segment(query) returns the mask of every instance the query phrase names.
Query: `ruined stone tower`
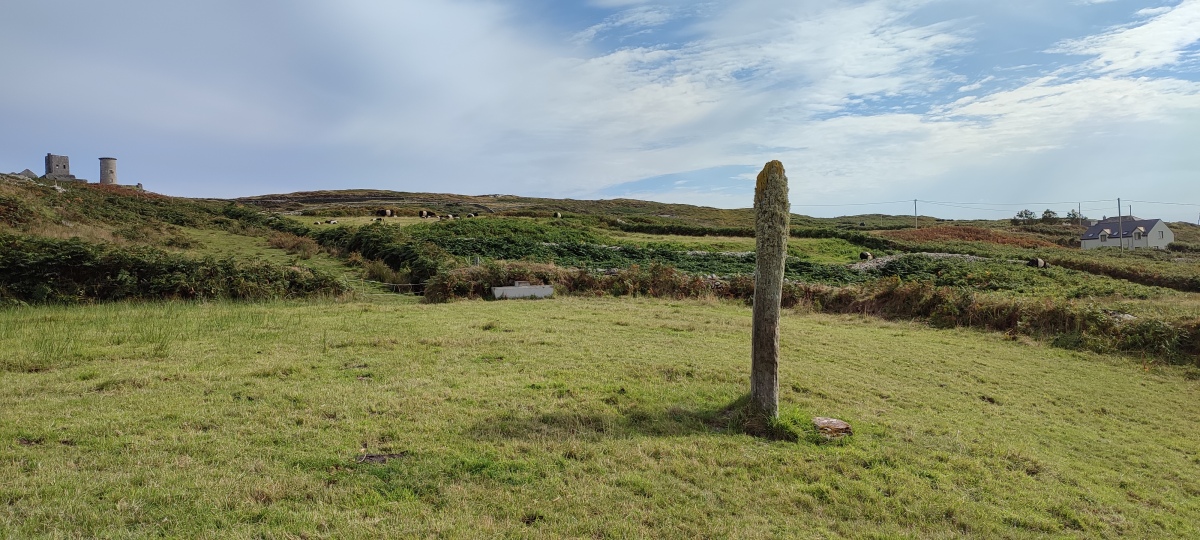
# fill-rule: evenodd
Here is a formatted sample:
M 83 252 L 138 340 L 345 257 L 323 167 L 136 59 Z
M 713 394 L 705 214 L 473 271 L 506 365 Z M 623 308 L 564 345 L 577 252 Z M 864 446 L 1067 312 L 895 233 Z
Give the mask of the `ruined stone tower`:
M 76 177 L 70 173 L 69 164 L 69 158 L 66 156 L 61 156 L 48 153 L 45 158 L 45 178 L 53 180 L 76 180 Z
M 99 183 L 102 185 L 114 185 L 117 183 L 116 168 L 116 158 L 108 157 L 100 157 L 100 178 Z

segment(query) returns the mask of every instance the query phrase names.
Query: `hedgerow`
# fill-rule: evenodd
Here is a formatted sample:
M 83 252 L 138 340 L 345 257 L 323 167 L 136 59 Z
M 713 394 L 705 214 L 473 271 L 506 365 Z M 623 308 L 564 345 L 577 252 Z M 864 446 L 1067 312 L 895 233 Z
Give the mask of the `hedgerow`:
M 924 280 L 905 280 L 895 275 L 863 283 L 841 286 L 795 281 L 784 282 L 782 306 L 832 313 L 872 315 L 891 319 L 924 320 L 935 326 L 976 328 L 1044 339 L 1059 347 L 1147 355 L 1179 363 L 1200 363 L 1200 320 L 1175 323 L 1150 318 L 1127 320 L 1113 316 L 1091 304 L 1078 305 L 1050 298 L 1029 298 L 980 293 L 966 287 L 939 286 Z M 437 275 L 427 283 L 424 301 L 434 303 L 460 298 L 491 298 L 491 289 L 518 281 L 553 285 L 559 294 L 735 299 L 749 302 L 753 297 L 754 284 L 752 276 L 738 275 L 726 279 L 694 276 L 665 265 L 635 266 L 604 274 L 540 263 L 508 261 L 452 269 Z
M 322 295 L 340 295 L 347 289 L 332 276 L 305 268 L 284 266 L 257 261 L 242 261 L 231 258 L 218 259 L 210 257 L 196 259 L 147 247 L 121 247 L 72 239 L 66 240 L 0 235 L 0 303 L 83 303 L 131 299 L 238 299 L 255 300 Z

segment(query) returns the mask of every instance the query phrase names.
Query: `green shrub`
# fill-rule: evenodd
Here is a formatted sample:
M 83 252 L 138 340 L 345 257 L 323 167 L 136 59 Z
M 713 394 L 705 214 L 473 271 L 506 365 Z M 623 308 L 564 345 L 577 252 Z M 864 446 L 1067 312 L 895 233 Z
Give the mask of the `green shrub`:
M 315 240 L 290 233 L 277 231 L 272 233 L 268 239 L 268 243 L 274 247 L 286 250 L 290 254 L 296 254 L 302 259 L 309 259 L 319 251 L 320 247 Z
M 129 299 L 222 298 L 254 300 L 276 298 L 342 294 L 347 289 L 332 276 L 305 268 L 280 266 L 259 261 L 245 262 L 230 258 L 220 259 L 211 258 L 195 259 L 146 247 L 127 248 L 86 242 L 76 239 L 64 240 L 0 235 L 0 303 L 83 303 Z
M 24 202 L 17 198 L 0 195 L 0 224 L 4 224 L 13 227 L 20 227 L 29 224 L 33 219 L 35 215 L 32 209 Z
M 382 261 L 376 260 L 363 262 L 363 277 L 367 280 L 376 281 L 391 284 L 406 284 L 410 282 L 409 275 L 405 272 L 395 270 Z
M 1118 351 L 1156 356 L 1177 363 L 1195 363 L 1200 349 L 1200 321 L 1173 323 L 1152 319 L 1123 323 L 1094 307 L 1079 307 L 1050 298 L 1028 298 L 981 294 L 970 288 L 938 286 L 928 280 L 906 280 L 894 274 L 867 282 L 842 286 L 796 281 L 785 281 L 781 303 L 786 308 L 800 307 L 830 313 L 873 315 L 891 319 L 924 320 L 937 327 L 969 327 L 1045 339 L 1059 346 L 1107 352 Z M 541 263 L 496 261 L 477 266 L 452 269 L 434 276 L 425 287 L 425 302 L 443 302 L 456 298 L 489 298 L 492 287 L 509 285 L 518 280 L 554 285 L 558 293 L 581 295 L 627 295 L 678 298 L 721 298 L 751 301 L 755 283 L 750 275 L 737 275 L 724 279 L 696 277 L 665 265 L 637 266 L 600 274 Z

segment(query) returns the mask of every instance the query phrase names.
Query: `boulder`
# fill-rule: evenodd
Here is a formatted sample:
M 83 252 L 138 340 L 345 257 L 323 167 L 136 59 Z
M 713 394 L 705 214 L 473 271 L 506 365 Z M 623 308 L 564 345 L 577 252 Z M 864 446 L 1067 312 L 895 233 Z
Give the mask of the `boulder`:
M 851 425 L 839 419 L 823 417 L 813 417 L 813 423 L 819 435 L 827 440 L 838 440 L 846 436 L 853 434 Z

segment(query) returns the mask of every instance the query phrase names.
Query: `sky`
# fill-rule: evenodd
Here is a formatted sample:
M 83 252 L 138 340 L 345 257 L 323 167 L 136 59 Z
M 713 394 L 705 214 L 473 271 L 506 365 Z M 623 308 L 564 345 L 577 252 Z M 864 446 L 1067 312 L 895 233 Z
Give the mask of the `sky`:
M 818 216 L 911 212 L 949 218 L 1006 218 L 1022 209 L 1067 211 L 1081 207 L 1089 218 L 1116 214 L 1118 197 L 1139 217 L 1200 221 L 1200 0 L 711 0 L 389 0 L 206 0 L 202 2 L 55 0 L 5 0 L 0 9 L 0 171 L 42 170 L 45 153 L 68 155 L 74 175 L 97 181 L 100 157 L 118 157 L 118 181 L 168 195 L 224 198 L 311 190 L 365 188 L 464 194 L 505 194 L 576 199 L 629 198 L 729 208 L 751 207 L 755 175 L 768 160 L 780 159 L 787 170 L 794 213 Z

